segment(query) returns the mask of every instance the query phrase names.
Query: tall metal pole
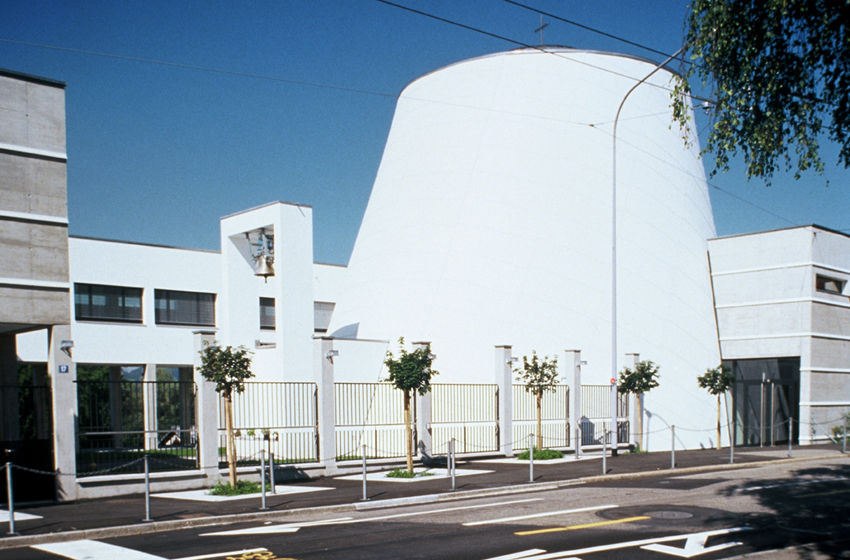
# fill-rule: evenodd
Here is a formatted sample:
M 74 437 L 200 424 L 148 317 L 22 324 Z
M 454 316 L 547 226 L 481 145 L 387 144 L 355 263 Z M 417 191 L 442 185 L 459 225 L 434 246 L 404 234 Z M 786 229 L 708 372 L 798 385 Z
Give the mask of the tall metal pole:
M 145 453 L 144 458 L 144 467 L 145 489 L 145 516 L 144 521 L 148 522 L 152 521 L 150 514 L 150 478 L 149 461 L 149 457 L 147 453 Z
M 684 51 L 686 46 L 683 46 L 672 55 L 659 64 L 649 73 L 630 88 L 623 98 L 618 107 L 613 124 L 612 145 L 612 256 L 611 295 L 612 299 L 611 310 L 611 379 L 615 381 L 618 375 L 617 360 L 618 355 L 617 340 L 617 214 L 617 158 L 616 154 L 617 140 L 617 129 L 620 113 L 626 101 L 633 91 L 647 80 L 660 69 Z M 616 391 L 612 391 L 611 415 L 612 419 L 612 456 L 616 456 L 618 445 L 616 395 Z
M 13 484 L 12 471 L 13 465 L 10 461 L 6 463 L 6 471 L 7 493 L 9 517 L 9 535 L 15 535 L 15 521 L 13 489 Z

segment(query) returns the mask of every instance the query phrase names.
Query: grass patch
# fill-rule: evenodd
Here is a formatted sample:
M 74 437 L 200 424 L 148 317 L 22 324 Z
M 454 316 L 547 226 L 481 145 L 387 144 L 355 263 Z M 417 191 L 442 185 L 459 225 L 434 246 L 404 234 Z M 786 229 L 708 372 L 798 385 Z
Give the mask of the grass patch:
M 628 451 L 632 454 L 644 454 L 649 452 L 642 450 L 640 447 L 636 446 L 632 448 Z
M 564 454 L 560 451 L 552 449 L 537 449 L 533 449 L 534 454 L 533 456 L 534 460 L 547 460 L 563 458 Z M 527 450 L 517 455 L 517 460 L 529 460 L 529 451 Z
M 429 476 L 433 476 L 433 472 L 426 471 L 418 473 L 409 471 L 403 468 L 396 468 L 386 474 L 387 477 L 394 478 L 405 478 L 409 479 L 417 477 Z
M 262 491 L 260 483 L 241 480 L 237 480 L 236 486 L 232 487 L 228 482 L 220 482 L 213 487 L 210 491 L 210 495 L 223 496 L 232 496 L 248 494 L 259 493 Z

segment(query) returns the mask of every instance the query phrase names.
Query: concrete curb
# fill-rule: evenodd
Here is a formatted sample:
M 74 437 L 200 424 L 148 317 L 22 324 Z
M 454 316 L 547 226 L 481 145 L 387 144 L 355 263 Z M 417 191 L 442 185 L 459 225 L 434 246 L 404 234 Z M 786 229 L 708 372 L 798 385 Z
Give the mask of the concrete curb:
M 0 550 L 24 547 L 39 544 L 88 539 L 100 539 L 229 524 L 254 521 L 281 521 L 306 513 L 335 513 L 351 511 L 365 511 L 421 504 L 455 501 L 464 499 L 544 491 L 584 484 L 678 474 L 689 474 L 761 467 L 769 465 L 846 458 L 842 453 L 809 457 L 770 459 L 743 463 L 710 465 L 608 475 L 599 475 L 567 480 L 538 483 L 528 483 L 506 486 L 423 495 L 374 501 L 300 508 L 283 511 L 266 511 L 203 517 L 181 520 L 157 521 L 128 525 L 22 536 L 12 536 L 0 538 Z

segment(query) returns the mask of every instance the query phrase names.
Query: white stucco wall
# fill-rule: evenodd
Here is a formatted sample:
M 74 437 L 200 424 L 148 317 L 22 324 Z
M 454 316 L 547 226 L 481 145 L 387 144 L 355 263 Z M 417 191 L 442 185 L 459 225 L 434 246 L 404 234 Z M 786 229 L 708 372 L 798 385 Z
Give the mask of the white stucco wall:
M 611 269 L 612 123 L 618 104 L 630 87 L 653 69 L 653 63 L 609 54 L 559 49 L 549 54 L 525 49 L 463 61 L 427 75 L 411 83 L 400 96 L 385 151 L 349 265 L 350 286 L 338 302 L 331 333 L 395 341 L 399 336 L 432 342 L 442 381 L 492 382 L 494 345 L 511 344 L 515 354 L 557 354 L 570 347 L 583 349 L 585 383 L 606 383 L 611 376 Z M 618 136 L 618 369 L 627 363 L 626 352 L 637 352 L 661 365 L 661 385 L 646 398 L 656 428 L 672 423 L 690 427 L 712 427 L 714 403 L 696 387 L 695 377 L 719 361 L 708 271 L 706 239 L 715 233 L 698 145 L 685 148 L 678 131 L 670 129 L 670 74 L 662 70 L 632 94 L 621 115 Z M 694 432 L 681 437 L 690 447 L 709 442 L 708 438 Z M 669 431 L 650 447 L 669 446 Z

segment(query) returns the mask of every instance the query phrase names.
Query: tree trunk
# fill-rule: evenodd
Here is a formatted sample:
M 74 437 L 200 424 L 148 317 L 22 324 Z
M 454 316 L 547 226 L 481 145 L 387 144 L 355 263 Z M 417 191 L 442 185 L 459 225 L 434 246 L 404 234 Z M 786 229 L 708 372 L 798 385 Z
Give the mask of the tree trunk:
M 224 395 L 225 407 L 226 441 L 227 458 L 229 469 L 229 480 L 230 486 L 235 488 L 237 480 L 236 471 L 236 460 L 235 437 L 233 427 L 233 421 L 232 400 L 230 392 Z
M 406 449 L 407 469 L 409 473 L 413 473 L 413 457 L 412 434 L 410 406 L 410 391 L 404 391 L 404 413 L 405 433 Z
M 542 426 L 542 391 L 538 391 L 536 397 L 537 426 L 536 443 L 536 448 L 541 451 L 543 447 Z
M 718 392 L 717 397 L 717 425 L 716 423 L 717 434 L 716 449 L 721 449 L 721 404 L 720 395 Z

